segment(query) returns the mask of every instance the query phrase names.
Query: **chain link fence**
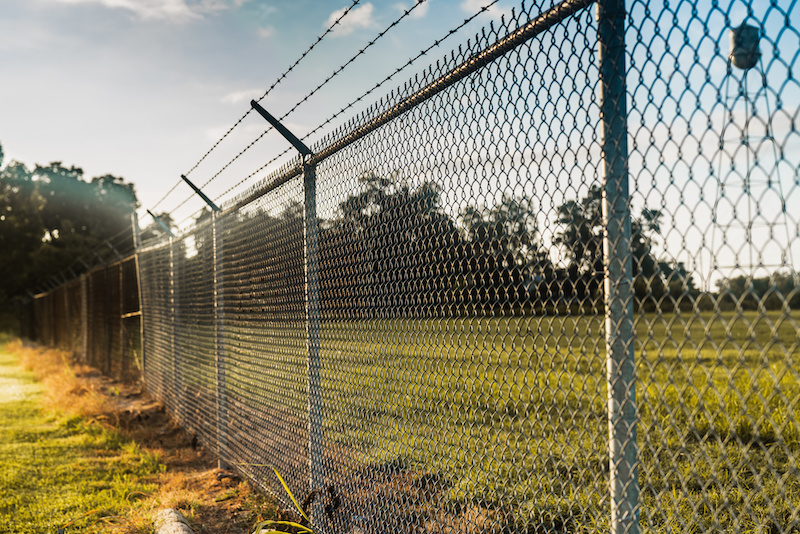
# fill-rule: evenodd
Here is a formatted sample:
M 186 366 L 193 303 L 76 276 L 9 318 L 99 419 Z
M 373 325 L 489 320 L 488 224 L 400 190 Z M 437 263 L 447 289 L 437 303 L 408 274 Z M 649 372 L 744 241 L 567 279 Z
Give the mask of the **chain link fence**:
M 142 378 L 141 318 L 138 294 L 138 281 L 135 256 L 121 261 L 95 268 L 88 273 L 64 284 L 52 291 L 36 295 L 31 304 L 25 332 L 29 337 L 73 353 L 77 360 L 100 370 L 107 375 L 126 382 L 136 382 Z
M 800 294 L 798 287 L 800 160 L 799 16 L 795 2 L 726 0 L 717 2 L 567 1 L 555 4 L 528 2 L 391 94 L 238 197 L 229 200 L 177 237 L 152 236 L 138 248 L 145 386 L 226 463 L 288 502 L 272 468 L 309 504 L 317 531 L 330 533 L 800 532 L 799 422 Z M 134 289 L 124 262 L 36 300 L 39 337 L 53 344 L 85 344 L 92 353 L 137 353 L 116 328 L 132 310 Z M 77 338 L 81 317 L 103 328 Z M 117 373 L 113 358 L 94 364 Z

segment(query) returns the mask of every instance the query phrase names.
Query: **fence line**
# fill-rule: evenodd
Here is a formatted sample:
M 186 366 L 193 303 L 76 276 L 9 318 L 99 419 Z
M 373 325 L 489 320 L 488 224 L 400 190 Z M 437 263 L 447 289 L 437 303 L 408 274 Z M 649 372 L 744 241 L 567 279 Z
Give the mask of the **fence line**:
M 639 2 L 568 0 L 531 6 L 461 49 L 276 171 L 176 237 L 151 228 L 146 243 L 136 237 L 137 255 L 36 298 L 34 309 L 40 340 L 74 349 L 86 360 L 112 373 L 128 364 L 107 364 L 102 354 L 124 354 L 129 342 L 124 321 L 139 317 L 130 299 L 141 301 L 143 378 L 146 388 L 230 467 L 285 499 L 271 468 L 275 467 L 300 496 L 316 496 L 312 516 L 316 532 L 379 533 L 771 531 L 800 531 L 800 432 L 798 406 L 800 395 L 800 279 L 794 259 L 800 251 L 800 224 L 789 208 L 800 194 L 800 134 L 793 126 L 800 100 L 795 7 L 772 4 L 760 15 L 749 0 L 695 7 Z M 130 286 L 130 269 L 138 269 L 139 285 Z
M 25 330 L 29 336 L 40 341 L 72 352 L 80 362 L 96 367 L 107 375 L 123 381 L 139 380 L 142 371 L 140 326 L 141 322 L 138 294 L 138 280 L 134 255 L 116 262 L 98 267 L 50 292 L 36 295 L 32 303 L 32 312 Z

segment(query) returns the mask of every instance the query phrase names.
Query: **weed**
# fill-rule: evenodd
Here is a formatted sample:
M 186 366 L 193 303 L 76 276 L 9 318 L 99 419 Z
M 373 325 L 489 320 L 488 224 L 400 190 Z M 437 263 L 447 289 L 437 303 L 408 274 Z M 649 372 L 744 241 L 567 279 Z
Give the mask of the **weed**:
M 254 534 L 285 534 L 288 532 L 294 532 L 297 534 L 313 534 L 312 528 L 308 526 L 311 522 L 303 509 L 278 471 L 273 468 L 274 473 L 280 482 L 284 490 L 292 501 L 305 524 L 283 520 L 268 520 L 262 521 L 255 525 L 254 530 Z M 292 530 L 276 530 L 274 527 L 290 529 Z

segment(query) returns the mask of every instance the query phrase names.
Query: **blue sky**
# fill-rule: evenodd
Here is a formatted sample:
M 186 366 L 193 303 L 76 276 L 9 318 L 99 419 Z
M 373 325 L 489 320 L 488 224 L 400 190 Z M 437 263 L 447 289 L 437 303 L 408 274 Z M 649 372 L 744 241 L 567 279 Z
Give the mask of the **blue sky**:
M 57 161 L 82 167 L 89 177 L 110 173 L 135 183 L 143 207 L 153 206 L 164 194 L 248 108 L 250 99 L 261 95 L 352 1 L 265 0 L 4 0 L 0 5 L 0 139 L 8 161 L 17 160 L 30 166 Z M 427 0 L 325 88 L 287 118 L 286 124 L 301 136 L 480 8 L 487 0 Z M 262 103 L 277 116 L 285 112 L 412 5 L 410 0 L 360 2 L 342 21 L 341 27 L 326 38 Z M 250 117 L 195 173 L 201 183 L 264 128 L 258 117 Z M 501 2 L 420 62 L 421 68 L 473 34 L 492 18 L 497 19 L 517 2 Z M 375 94 L 380 95 L 403 82 L 415 69 L 408 70 Z M 218 179 L 219 187 L 229 186 L 239 174 Z M 161 203 L 159 210 L 180 202 L 182 194 Z
M 173 213 L 175 221 L 189 221 L 203 204 L 183 183 L 162 203 L 161 199 L 244 113 L 350 4 L 353 0 L 3 0 L 0 4 L 0 139 L 8 161 L 15 159 L 30 165 L 55 161 L 83 167 L 88 177 L 111 173 L 134 183 L 143 207 Z M 792 266 L 800 256 L 797 211 L 800 140 L 795 124 L 800 114 L 800 83 L 797 78 L 800 14 L 794 0 L 701 0 L 697 2 L 630 0 L 629 11 L 636 24 L 628 29 L 630 174 L 634 206 L 664 210 L 663 254 L 683 261 L 710 287 L 720 272 L 730 273 L 740 263 L 777 263 L 787 248 L 793 251 Z M 596 90 L 592 31 L 579 30 L 576 23 L 591 29 L 595 8 L 569 23 L 540 38 L 527 59 L 532 78 L 526 97 L 507 96 L 517 106 L 531 105 L 530 136 L 544 126 L 558 134 L 533 143 L 517 167 L 531 179 L 503 170 L 503 157 L 469 165 L 493 178 L 469 186 L 487 189 L 471 196 L 456 188 L 448 193 L 454 215 L 463 201 L 493 200 L 513 186 L 546 207 L 583 193 L 598 158 L 594 115 L 574 119 L 565 109 L 561 90 L 590 102 Z M 283 122 L 300 138 L 474 13 L 491 0 L 427 0 Z M 362 1 L 261 103 L 277 117 L 285 113 L 413 5 L 413 0 Z M 762 63 L 750 73 L 755 124 L 768 124 L 771 142 L 754 142 L 747 150 L 740 147 L 747 103 L 734 95 L 744 73 L 726 74 L 730 29 L 747 20 L 762 27 Z M 309 145 L 462 43 L 522 2 L 515 0 L 501 1 L 307 141 Z M 203 189 L 214 199 L 250 174 L 249 187 L 275 167 L 253 172 L 289 145 L 273 131 Z M 254 112 L 189 176 L 202 186 L 267 128 Z M 744 193 L 745 168 L 753 167 L 757 181 L 784 185 Z M 565 131 L 589 151 L 573 157 L 561 150 Z M 755 217 L 760 227 L 750 238 L 730 224 Z M 563 77 L 563 67 L 578 56 L 584 59 L 575 68 L 589 78 Z M 475 143 L 500 134 L 497 129 L 476 134 Z M 495 94 L 503 88 L 503 73 L 494 74 Z M 552 186 L 552 198 L 536 197 L 537 192 Z M 436 154 L 437 165 L 445 165 L 446 150 Z M 542 210 L 544 228 L 552 218 L 552 211 Z M 515 108 L 499 104 L 493 112 L 511 112 Z M 762 71 L 769 87 L 760 91 Z M 494 141 L 513 144 L 514 137 Z

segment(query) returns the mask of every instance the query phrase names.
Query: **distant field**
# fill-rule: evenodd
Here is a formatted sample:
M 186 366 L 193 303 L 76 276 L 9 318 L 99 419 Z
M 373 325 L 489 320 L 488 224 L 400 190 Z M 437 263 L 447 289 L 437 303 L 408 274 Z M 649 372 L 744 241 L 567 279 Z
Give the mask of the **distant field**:
M 368 465 L 378 473 L 398 472 L 440 480 L 434 500 L 460 511 L 475 504 L 509 510 L 519 531 L 542 529 L 556 531 L 608 530 L 609 511 L 604 318 L 593 316 L 568 316 L 323 322 L 321 333 L 324 422 L 335 462 L 350 454 L 353 467 Z M 636 316 L 634 348 L 637 366 L 638 442 L 640 451 L 641 523 L 645 532 L 739 531 L 743 532 L 800 531 L 800 519 L 792 513 L 800 508 L 800 366 L 800 311 L 777 312 L 649 314 Z M 291 455 L 287 469 L 297 469 L 293 482 L 301 485 L 308 475 L 300 465 L 308 415 L 304 324 L 277 322 L 231 324 L 226 332 L 236 342 L 226 345 L 226 378 L 231 401 L 244 408 L 232 408 L 231 421 L 244 420 L 232 439 L 254 439 L 252 453 Z M 185 383 L 214 391 L 214 360 L 210 332 L 185 338 L 198 345 L 192 365 L 186 367 Z M 267 413 L 270 421 L 286 423 L 250 437 L 247 424 L 259 424 Z M 242 462 L 264 463 L 255 456 Z M 245 408 L 254 419 L 241 418 Z M 400 503 L 394 513 L 404 513 Z
M 522 503 L 513 511 L 518 521 L 535 525 L 561 525 L 569 531 L 608 526 L 608 479 L 604 325 L 602 316 L 578 317 L 529 317 L 494 319 L 388 320 L 325 324 L 321 333 L 327 436 L 361 453 L 361 460 L 375 465 L 400 463 L 440 474 L 448 480 L 449 502 Z M 800 312 L 637 315 L 635 348 L 638 376 L 640 475 L 644 507 L 640 521 L 647 532 L 678 532 L 735 529 L 750 533 L 769 528 L 769 518 L 779 518 L 783 529 L 798 522 L 791 512 L 800 506 L 800 482 L 796 460 L 800 445 L 798 407 L 800 392 L 798 327 Z

